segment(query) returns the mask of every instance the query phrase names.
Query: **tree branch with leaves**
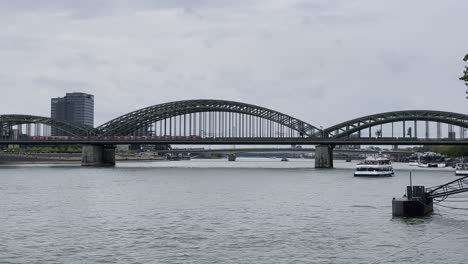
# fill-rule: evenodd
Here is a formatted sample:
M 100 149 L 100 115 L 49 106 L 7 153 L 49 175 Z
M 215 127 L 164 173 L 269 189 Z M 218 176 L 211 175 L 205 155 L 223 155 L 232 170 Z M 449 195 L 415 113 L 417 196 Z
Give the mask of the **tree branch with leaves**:
M 465 66 L 465 70 L 463 72 L 463 77 L 462 75 L 459 79 L 465 82 L 465 84 L 467 87 L 467 92 L 466 90 L 467 96 L 468 99 L 468 66 Z M 466 54 L 463 60 L 466 62 L 468 61 L 468 54 Z

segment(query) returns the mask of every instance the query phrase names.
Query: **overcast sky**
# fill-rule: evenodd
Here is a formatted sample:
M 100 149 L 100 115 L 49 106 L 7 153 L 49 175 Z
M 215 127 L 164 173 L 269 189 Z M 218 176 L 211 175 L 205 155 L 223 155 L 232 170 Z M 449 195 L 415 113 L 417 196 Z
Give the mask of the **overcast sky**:
M 50 116 L 50 97 L 62 96 L 67 92 L 87 92 L 95 95 L 95 121 L 97 125 L 120 115 L 146 106 L 183 99 L 224 99 L 251 103 L 283 112 L 318 126 L 329 126 L 348 119 L 379 112 L 408 109 L 431 109 L 468 113 L 468 102 L 465 98 L 465 86 L 458 80 L 463 68 L 463 57 L 468 51 L 467 17 L 468 1 L 458 0 L 249 0 L 56 0 L 0 0 L 0 85 L 1 93 L 0 114 L 15 113 Z

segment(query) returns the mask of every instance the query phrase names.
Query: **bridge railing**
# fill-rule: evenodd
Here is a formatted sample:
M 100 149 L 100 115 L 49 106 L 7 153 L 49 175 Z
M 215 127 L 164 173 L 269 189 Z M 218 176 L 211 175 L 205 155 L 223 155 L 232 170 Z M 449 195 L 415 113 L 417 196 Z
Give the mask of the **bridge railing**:
M 166 142 L 169 144 L 172 142 L 205 142 L 210 143 L 223 142 L 227 144 L 239 142 L 265 143 L 284 142 L 291 142 L 291 144 L 309 143 L 339 145 L 340 144 L 357 144 L 370 145 L 374 144 L 387 145 L 421 145 L 430 144 L 434 145 L 455 144 L 468 144 L 468 139 L 459 139 L 448 138 L 436 139 L 414 138 L 391 138 L 387 137 L 361 138 L 314 138 L 306 137 L 302 138 L 292 137 L 263 137 L 259 138 L 253 137 L 205 137 L 193 135 L 191 136 L 41 136 L 23 137 L 14 139 L 10 138 L 0 138 L 0 141 L 5 143 L 28 142 L 52 142 L 117 142 Z

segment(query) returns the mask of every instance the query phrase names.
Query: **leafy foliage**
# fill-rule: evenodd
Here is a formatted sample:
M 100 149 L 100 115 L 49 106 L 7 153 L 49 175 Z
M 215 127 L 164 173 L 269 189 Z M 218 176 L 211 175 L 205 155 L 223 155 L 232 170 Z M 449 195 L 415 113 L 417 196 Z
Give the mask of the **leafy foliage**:
M 465 70 L 463 72 L 463 76 L 460 77 L 460 80 L 464 81 L 466 86 L 468 86 L 468 66 L 465 66 Z M 466 62 L 468 61 L 468 54 L 466 54 L 463 60 Z
M 24 148 L 16 147 L 12 149 L 11 150 L 11 151 L 16 152 L 39 153 L 81 153 L 81 147 L 79 146 L 33 146 L 31 147 L 22 147 Z

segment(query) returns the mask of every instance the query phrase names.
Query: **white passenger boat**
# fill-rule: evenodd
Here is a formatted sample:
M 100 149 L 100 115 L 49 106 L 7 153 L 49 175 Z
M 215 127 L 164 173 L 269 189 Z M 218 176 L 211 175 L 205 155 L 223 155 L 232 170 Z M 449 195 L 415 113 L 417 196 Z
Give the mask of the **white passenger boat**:
M 419 164 L 419 158 L 418 154 L 414 153 L 410 155 L 409 160 L 409 166 L 418 166 Z
M 355 177 L 389 177 L 394 176 L 393 166 L 392 168 L 391 162 L 387 157 L 381 156 L 374 156 L 366 158 L 363 162 L 356 165 L 356 170 L 354 174 Z
M 468 163 L 457 163 L 455 166 L 455 175 L 458 176 L 468 176 Z

